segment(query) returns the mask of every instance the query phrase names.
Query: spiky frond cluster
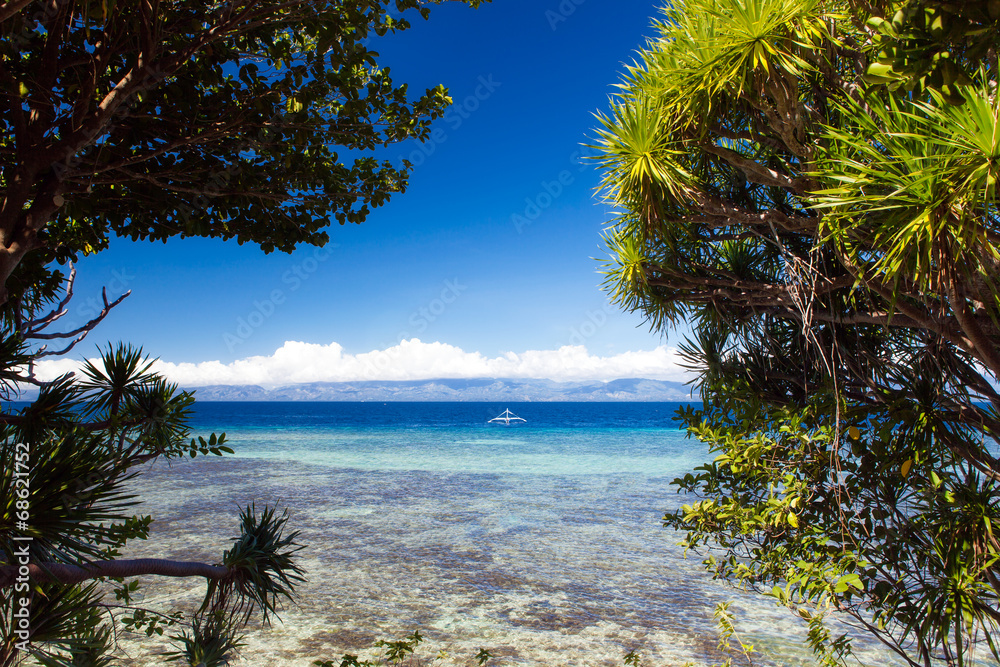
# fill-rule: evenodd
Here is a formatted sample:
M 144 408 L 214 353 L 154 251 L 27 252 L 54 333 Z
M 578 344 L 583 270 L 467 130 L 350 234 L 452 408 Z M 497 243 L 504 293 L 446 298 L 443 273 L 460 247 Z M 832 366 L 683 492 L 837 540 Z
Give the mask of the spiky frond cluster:
M 606 289 L 616 304 L 644 315 L 656 331 L 687 319 L 694 333 L 680 346 L 705 398 L 705 410 L 687 414 L 694 433 L 715 447 L 721 458 L 679 486 L 705 499 L 666 519 L 695 543 L 725 546 L 729 559 L 711 563 L 720 575 L 768 590 L 777 584 L 788 604 L 827 605 L 847 612 L 917 665 L 940 659 L 960 662 L 981 645 L 992 650 L 1000 622 L 1000 543 L 990 527 L 1000 516 L 1000 249 L 996 183 L 1000 173 L 1000 106 L 997 93 L 999 4 L 924 0 L 858 3 L 815 0 L 689 0 L 671 4 L 656 25 L 658 33 L 629 68 L 608 113 L 600 114 L 594 147 L 604 175 L 603 197 L 620 212 L 607 229 Z
M 0 666 L 15 665 L 29 654 L 42 665 L 107 665 L 116 663 L 116 637 L 123 631 L 158 634 L 183 620 L 184 613 L 144 610 L 132 602 L 139 582 L 123 580 L 145 574 L 207 577 L 206 602 L 189 618 L 190 632 L 172 635 L 179 648 L 172 658 L 188 665 L 226 665 L 236 653 L 241 629 L 258 613 L 265 622 L 291 597 L 302 576 L 295 558 L 297 533 L 286 534 L 286 519 L 271 508 L 248 507 L 240 516 L 240 533 L 218 565 L 120 557 L 129 540 L 147 538 L 152 517 L 132 514 L 139 500 L 130 481 L 142 472 L 141 464 L 154 460 L 232 452 L 225 444 L 225 435 L 191 438 L 187 422 L 195 399 L 153 372 L 141 350 L 119 345 L 102 350 L 99 359 L 85 363 L 79 377 L 67 376 L 41 386 L 38 397 L 27 406 L 0 412 Z M 14 318 L 2 318 L 9 325 L 3 335 L 13 353 L 0 359 L 0 365 L 13 377 L 24 378 L 20 365 L 32 357 L 32 349 L 19 337 Z M 98 582 L 122 581 L 110 603 L 107 587 Z

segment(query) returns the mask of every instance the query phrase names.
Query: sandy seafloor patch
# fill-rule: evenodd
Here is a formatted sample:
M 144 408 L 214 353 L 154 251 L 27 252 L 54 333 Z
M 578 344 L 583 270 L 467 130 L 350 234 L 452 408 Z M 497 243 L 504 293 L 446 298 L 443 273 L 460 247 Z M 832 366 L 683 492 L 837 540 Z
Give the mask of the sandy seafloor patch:
M 239 508 L 253 502 L 288 508 L 291 528 L 300 531 L 301 561 L 309 580 L 298 589 L 297 600 L 271 628 L 250 627 L 237 664 L 263 667 L 310 664 L 316 658 L 335 659 L 348 652 L 365 654 L 376 639 L 396 639 L 417 629 L 427 638 L 421 655 L 430 660 L 442 649 L 449 655 L 435 664 L 471 665 L 478 648 L 485 647 L 497 657 L 490 665 L 621 665 L 624 654 L 635 649 L 647 666 L 721 663 L 711 612 L 718 601 L 731 600 L 745 641 L 756 645 L 760 665 L 806 665 L 812 663 L 802 646 L 803 624 L 765 598 L 744 595 L 709 579 L 696 555 L 685 559 L 674 534 L 660 526 L 661 513 L 680 502 L 667 486 L 670 479 L 634 473 L 579 475 L 357 470 L 271 458 L 200 459 L 149 469 L 136 485 L 145 502 L 141 511 L 155 516 L 150 540 L 135 544 L 128 555 L 217 562 L 236 532 Z M 153 609 L 194 609 L 206 589 L 203 581 L 156 578 L 150 581 L 143 603 Z M 122 639 L 123 666 L 163 665 L 162 643 Z M 885 652 L 870 644 L 858 646 L 869 665 L 892 664 Z

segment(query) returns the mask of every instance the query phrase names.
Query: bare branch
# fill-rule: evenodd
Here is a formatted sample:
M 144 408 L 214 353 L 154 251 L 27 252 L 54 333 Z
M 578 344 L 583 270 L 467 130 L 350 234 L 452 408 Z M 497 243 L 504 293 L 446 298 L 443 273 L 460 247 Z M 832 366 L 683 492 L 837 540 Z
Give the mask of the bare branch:
M 82 326 L 72 331 L 67 332 L 49 333 L 41 333 L 37 330 L 29 332 L 31 339 L 46 340 L 69 338 L 81 334 L 85 335 L 95 328 L 107 315 L 111 310 L 131 294 L 131 290 L 128 290 L 112 302 L 107 301 L 106 287 L 102 289 L 103 307 L 99 314 Z
M 30 336 L 34 330 L 40 330 L 61 318 L 68 312 L 66 308 L 73 295 L 73 291 L 76 275 L 76 270 L 75 265 L 71 265 L 71 271 L 66 281 L 65 292 L 65 296 L 52 311 L 40 318 L 36 319 L 33 318 L 21 323 L 18 327 L 18 331 L 25 337 Z

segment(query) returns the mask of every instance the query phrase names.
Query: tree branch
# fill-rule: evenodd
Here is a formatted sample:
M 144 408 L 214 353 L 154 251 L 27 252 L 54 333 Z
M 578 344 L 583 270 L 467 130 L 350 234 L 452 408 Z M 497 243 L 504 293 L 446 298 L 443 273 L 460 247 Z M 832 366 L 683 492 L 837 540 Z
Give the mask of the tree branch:
M 706 152 L 716 155 L 740 170 L 748 180 L 762 185 L 786 188 L 799 195 L 805 195 L 807 191 L 805 179 L 789 177 L 741 155 L 737 152 L 711 143 L 703 143 L 698 146 Z
M 957 321 L 971 343 L 973 349 L 969 351 L 992 371 L 995 378 L 1000 378 L 1000 350 L 998 350 L 998 341 L 994 340 L 987 336 L 974 315 L 970 312 L 963 285 L 956 274 L 957 270 L 953 266 L 946 273 L 947 286 L 953 312 Z
M 97 561 L 81 566 L 58 563 L 30 564 L 26 566 L 8 565 L 0 565 L 0 589 L 12 587 L 22 572 L 19 568 L 27 568 L 29 577 L 35 581 L 50 582 L 71 585 L 101 577 L 131 577 L 149 575 L 173 577 L 202 577 L 212 580 L 225 580 L 230 574 L 230 569 L 223 566 L 214 566 L 198 562 L 187 562 L 162 559 L 133 559 L 131 560 Z
M 76 270 L 75 265 L 71 265 L 71 271 L 66 281 L 65 296 L 52 311 L 40 318 L 32 318 L 20 323 L 18 327 L 19 332 L 25 337 L 29 335 L 32 329 L 36 328 L 40 330 L 45 327 L 60 319 L 67 314 L 66 306 L 72 298 L 76 274 Z
M 36 0 L 10 0 L 6 2 L 0 3 L 0 22 L 6 21 Z
M 58 352 L 45 352 L 39 351 L 35 358 L 47 356 L 56 356 L 67 353 L 104 319 L 110 311 L 131 294 L 131 289 L 112 302 L 107 301 L 106 288 L 102 288 L 102 298 L 104 305 L 98 315 L 82 326 L 70 332 L 61 332 L 48 334 L 40 333 L 35 331 L 29 332 L 28 337 L 40 340 L 48 340 L 66 338 L 78 336 L 67 348 Z

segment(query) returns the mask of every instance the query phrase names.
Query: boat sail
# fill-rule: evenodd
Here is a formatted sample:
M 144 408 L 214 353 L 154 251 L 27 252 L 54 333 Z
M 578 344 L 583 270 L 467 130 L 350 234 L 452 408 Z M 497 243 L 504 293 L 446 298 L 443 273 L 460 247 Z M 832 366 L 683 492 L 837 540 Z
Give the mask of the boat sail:
M 507 408 L 502 414 L 495 418 L 489 420 L 488 423 L 501 423 L 508 425 L 512 422 L 526 422 L 527 420 L 519 417 L 511 412 Z

